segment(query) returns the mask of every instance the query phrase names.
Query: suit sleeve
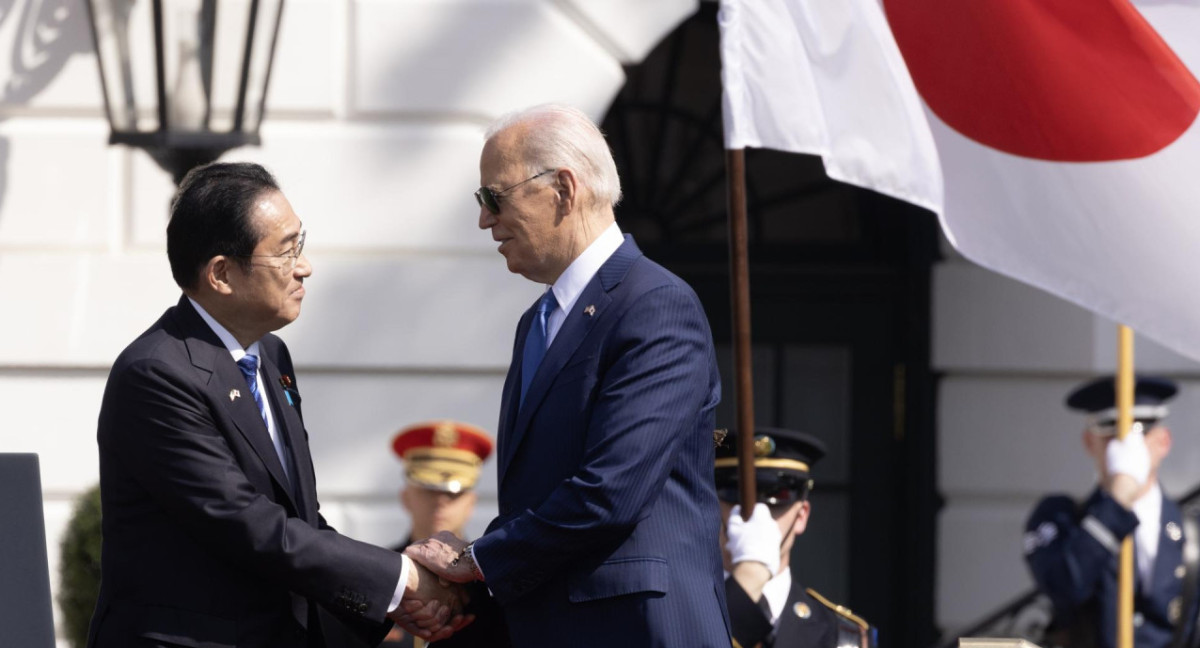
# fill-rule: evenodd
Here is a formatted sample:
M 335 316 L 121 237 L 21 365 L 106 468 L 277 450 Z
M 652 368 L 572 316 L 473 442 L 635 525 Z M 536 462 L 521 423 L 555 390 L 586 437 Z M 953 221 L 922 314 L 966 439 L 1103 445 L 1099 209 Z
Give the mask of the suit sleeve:
M 766 639 L 773 629 L 771 621 L 760 607 L 732 577 L 727 577 L 725 581 L 725 592 L 733 639 L 743 648 L 751 648 L 760 644 Z
M 1074 501 L 1064 496 L 1049 497 L 1040 502 L 1028 520 L 1023 541 L 1026 561 L 1039 588 L 1050 597 L 1057 609 L 1065 611 L 1077 608 L 1091 597 L 1099 585 L 1109 563 L 1119 551 L 1121 540 L 1134 530 L 1138 522 L 1135 514 L 1125 509 L 1106 493 L 1100 491 L 1097 497 L 1092 498 L 1080 518 Z
M 284 508 L 259 492 L 250 482 L 214 417 L 213 409 L 221 405 L 210 400 L 194 369 L 153 358 L 137 360 L 116 370 L 110 379 L 99 440 L 102 451 L 115 458 L 123 472 L 135 480 L 156 503 L 211 552 L 338 612 L 382 622 L 396 588 L 401 568 L 401 555 L 344 537 L 329 529 L 318 529 L 288 514 Z
M 683 437 L 699 432 L 698 420 L 720 397 L 710 385 L 713 350 L 707 321 L 697 298 L 687 287 L 666 284 L 646 292 L 627 308 L 614 328 L 602 354 L 599 383 L 587 428 L 577 432 L 586 435 L 584 459 L 575 474 L 556 488 L 540 506 L 519 515 L 476 541 L 474 551 L 492 592 L 502 604 L 524 595 L 569 566 L 607 553 L 620 544 L 647 514 L 668 478 Z

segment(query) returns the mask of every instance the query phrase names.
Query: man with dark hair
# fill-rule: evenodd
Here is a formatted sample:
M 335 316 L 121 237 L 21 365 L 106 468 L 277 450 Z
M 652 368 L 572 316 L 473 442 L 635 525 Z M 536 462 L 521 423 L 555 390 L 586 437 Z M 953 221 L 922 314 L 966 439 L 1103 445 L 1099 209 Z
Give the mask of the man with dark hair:
M 185 295 L 116 359 L 108 380 L 98 423 L 103 529 L 101 589 L 87 644 L 94 648 L 173 645 L 254 648 L 325 647 L 322 625 L 333 623 L 330 611 L 361 637 L 377 644 L 402 614 L 410 629 L 425 637 L 446 635 L 464 620 L 450 613 L 461 606 L 458 595 L 400 554 L 337 534 L 320 515 L 299 389 L 287 346 L 271 333 L 298 318 L 311 266 L 303 255 L 304 227 L 269 172 L 256 164 L 213 164 L 190 171 L 174 199 L 168 231 L 168 253 L 173 275 Z

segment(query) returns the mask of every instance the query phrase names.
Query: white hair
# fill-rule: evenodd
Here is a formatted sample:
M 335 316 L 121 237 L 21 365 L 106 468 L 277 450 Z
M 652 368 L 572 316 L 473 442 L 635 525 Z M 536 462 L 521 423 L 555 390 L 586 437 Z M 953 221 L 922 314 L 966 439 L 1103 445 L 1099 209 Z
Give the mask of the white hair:
M 606 204 L 615 208 L 622 197 L 619 178 L 612 154 L 602 132 L 586 114 L 574 107 L 557 104 L 542 104 L 503 115 L 491 124 L 485 134 L 485 140 L 490 140 L 500 133 L 514 126 L 523 125 L 528 127 L 528 133 L 521 140 L 524 162 L 530 176 L 549 169 L 570 168 L 576 173 L 582 185 L 589 190 L 595 205 Z

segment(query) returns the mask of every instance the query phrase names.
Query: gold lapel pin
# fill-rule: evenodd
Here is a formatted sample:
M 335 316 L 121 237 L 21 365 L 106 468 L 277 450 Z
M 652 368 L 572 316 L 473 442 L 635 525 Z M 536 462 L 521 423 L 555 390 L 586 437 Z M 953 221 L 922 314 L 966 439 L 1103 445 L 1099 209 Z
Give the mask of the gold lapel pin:
M 230 402 L 234 401 L 241 396 L 239 389 L 231 389 L 229 393 Z
M 793 611 L 796 616 L 802 619 L 807 619 L 811 617 L 812 611 L 810 607 L 804 602 L 797 602 L 793 607 Z
M 589 317 L 595 316 L 596 309 L 594 305 L 589 305 L 582 311 Z

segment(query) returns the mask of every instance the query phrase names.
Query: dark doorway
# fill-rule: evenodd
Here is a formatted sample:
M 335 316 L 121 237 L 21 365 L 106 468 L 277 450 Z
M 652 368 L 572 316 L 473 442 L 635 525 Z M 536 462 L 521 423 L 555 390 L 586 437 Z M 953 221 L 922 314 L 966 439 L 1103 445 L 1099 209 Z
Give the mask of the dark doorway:
M 822 437 L 831 454 L 814 469 L 813 519 L 793 552 L 793 574 L 802 583 L 849 607 L 878 627 L 885 646 L 931 646 L 938 634 L 933 622 L 935 516 L 937 511 L 933 377 L 929 362 L 931 266 L 937 257 L 937 225 L 933 215 L 917 207 L 827 179 L 820 158 L 751 149 L 747 155 L 756 424 L 800 429 Z M 706 308 L 721 358 L 726 397 L 718 413 L 718 426 L 731 426 L 734 419 L 726 202 L 716 4 L 705 2 L 700 11 L 665 39 L 642 64 L 627 69 L 628 81 L 602 124 L 614 149 L 626 196 L 616 216 L 648 255 L 680 275 L 696 289 Z

